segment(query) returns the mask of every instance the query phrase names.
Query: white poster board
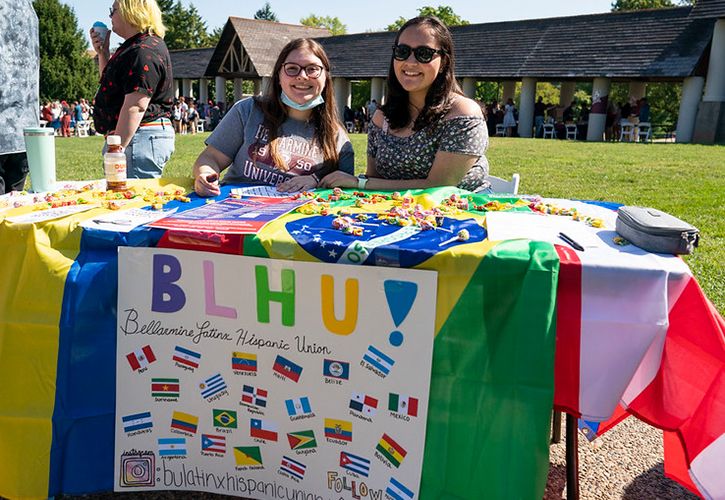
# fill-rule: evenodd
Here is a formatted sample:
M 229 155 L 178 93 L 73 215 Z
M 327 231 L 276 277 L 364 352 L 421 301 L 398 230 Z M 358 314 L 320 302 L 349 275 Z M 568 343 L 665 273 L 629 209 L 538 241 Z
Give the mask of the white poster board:
M 437 273 L 430 271 L 308 263 L 165 249 L 120 247 L 119 252 L 119 279 L 115 461 L 116 491 L 163 490 L 197 490 L 262 499 L 296 498 L 325 499 L 410 499 L 418 497 L 424 448 L 433 345 Z

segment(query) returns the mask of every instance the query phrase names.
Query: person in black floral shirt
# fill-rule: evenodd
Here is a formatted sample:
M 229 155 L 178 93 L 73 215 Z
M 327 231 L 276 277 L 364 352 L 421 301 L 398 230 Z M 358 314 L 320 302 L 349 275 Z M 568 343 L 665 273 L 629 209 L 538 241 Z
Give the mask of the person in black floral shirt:
M 113 32 L 126 40 L 111 57 L 109 50 L 110 31 L 104 40 L 91 28 L 91 34 L 94 50 L 98 53 L 101 76 L 99 88 L 95 98 L 94 121 L 96 130 L 101 133 L 120 135 L 127 159 L 127 174 L 129 178 L 145 178 L 160 177 L 164 167 L 174 150 L 174 130 L 169 118 L 173 101 L 173 84 L 171 63 L 168 50 L 162 38 L 165 32 L 161 19 L 161 12 L 155 0 L 116 0 L 110 10 Z
M 455 79 L 452 37 L 447 27 L 436 17 L 423 16 L 409 20 L 398 32 L 393 49 L 389 73 L 386 101 L 375 113 L 368 128 L 367 175 L 357 178 L 339 171 L 331 173 L 321 180 L 320 187 L 339 187 L 378 190 L 394 190 L 417 189 L 451 185 L 472 191 L 483 191 L 491 186 L 485 178 L 488 173 L 488 165 L 485 155 L 488 144 L 488 133 L 480 106 L 474 101 L 464 96 Z

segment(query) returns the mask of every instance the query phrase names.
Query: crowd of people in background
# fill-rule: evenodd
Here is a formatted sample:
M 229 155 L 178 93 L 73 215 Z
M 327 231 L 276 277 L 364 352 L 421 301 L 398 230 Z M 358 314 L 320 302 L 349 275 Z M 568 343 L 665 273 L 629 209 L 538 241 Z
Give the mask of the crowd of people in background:
M 69 105 L 67 101 L 63 100 L 47 101 L 40 106 L 40 119 L 44 122 L 46 127 L 53 127 L 56 131 L 56 135 L 63 137 L 71 137 L 71 132 L 78 124 L 89 120 L 93 112 L 92 104 L 82 97 L 79 101 L 74 101 Z

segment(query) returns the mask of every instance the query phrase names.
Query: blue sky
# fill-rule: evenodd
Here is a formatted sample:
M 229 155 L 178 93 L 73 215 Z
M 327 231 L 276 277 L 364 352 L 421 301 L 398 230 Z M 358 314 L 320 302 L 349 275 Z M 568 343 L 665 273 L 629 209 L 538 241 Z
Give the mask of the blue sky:
M 440 0 L 432 2 L 417 0 L 351 0 L 317 0 L 313 2 L 305 2 L 297 0 L 269 0 L 271 8 L 281 22 L 298 25 L 300 19 L 309 15 L 338 17 L 347 27 L 348 33 L 357 33 L 372 30 L 381 30 L 401 17 L 409 18 L 416 16 L 418 8 L 427 5 L 435 6 L 444 5 L 452 7 L 454 12 L 471 23 L 481 23 L 610 12 L 612 0 L 509 0 L 505 2 L 466 0 Z M 252 18 L 257 10 L 263 7 L 265 0 L 181 0 L 186 7 L 193 2 L 210 29 L 223 26 L 229 16 Z M 114 0 L 59 0 L 74 9 L 81 29 L 86 34 L 95 20 L 100 20 L 111 26 L 107 11 Z M 111 41 L 112 46 L 120 42 L 120 38 L 115 36 Z

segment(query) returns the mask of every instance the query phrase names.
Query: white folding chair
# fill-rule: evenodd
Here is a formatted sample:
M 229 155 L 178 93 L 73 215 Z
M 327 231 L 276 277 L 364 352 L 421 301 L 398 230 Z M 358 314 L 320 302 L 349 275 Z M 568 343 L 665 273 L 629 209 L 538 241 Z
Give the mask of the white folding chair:
M 493 192 L 498 193 L 506 193 L 517 194 L 518 192 L 520 180 L 520 176 L 518 173 L 514 173 L 511 180 L 509 181 L 503 179 L 492 175 L 487 175 L 485 179 L 491 184 L 491 188 Z
M 577 138 L 578 133 L 577 126 L 576 124 L 567 124 L 565 125 L 566 129 L 566 139 L 572 139 L 576 140 Z
M 205 120 L 199 119 L 198 119 L 196 123 L 196 132 L 198 133 L 202 133 L 204 132 Z
M 75 135 L 79 137 L 88 137 L 89 133 L 90 121 L 85 119 L 84 121 L 76 122 L 75 131 Z
M 544 139 L 548 138 L 552 139 L 556 139 L 556 135 L 555 126 L 552 124 L 544 124 L 543 127 L 543 137 Z
M 634 140 L 634 136 L 635 124 L 626 120 L 622 120 L 620 124 L 621 128 L 620 138 L 620 142 L 624 141 L 625 136 L 630 143 Z
M 496 127 L 496 135 L 499 136 L 504 136 L 505 134 L 505 127 L 502 125 L 504 124 L 497 124 Z
M 652 127 L 650 122 L 640 122 L 638 125 L 638 138 L 640 142 L 647 143 L 651 141 L 651 135 Z

